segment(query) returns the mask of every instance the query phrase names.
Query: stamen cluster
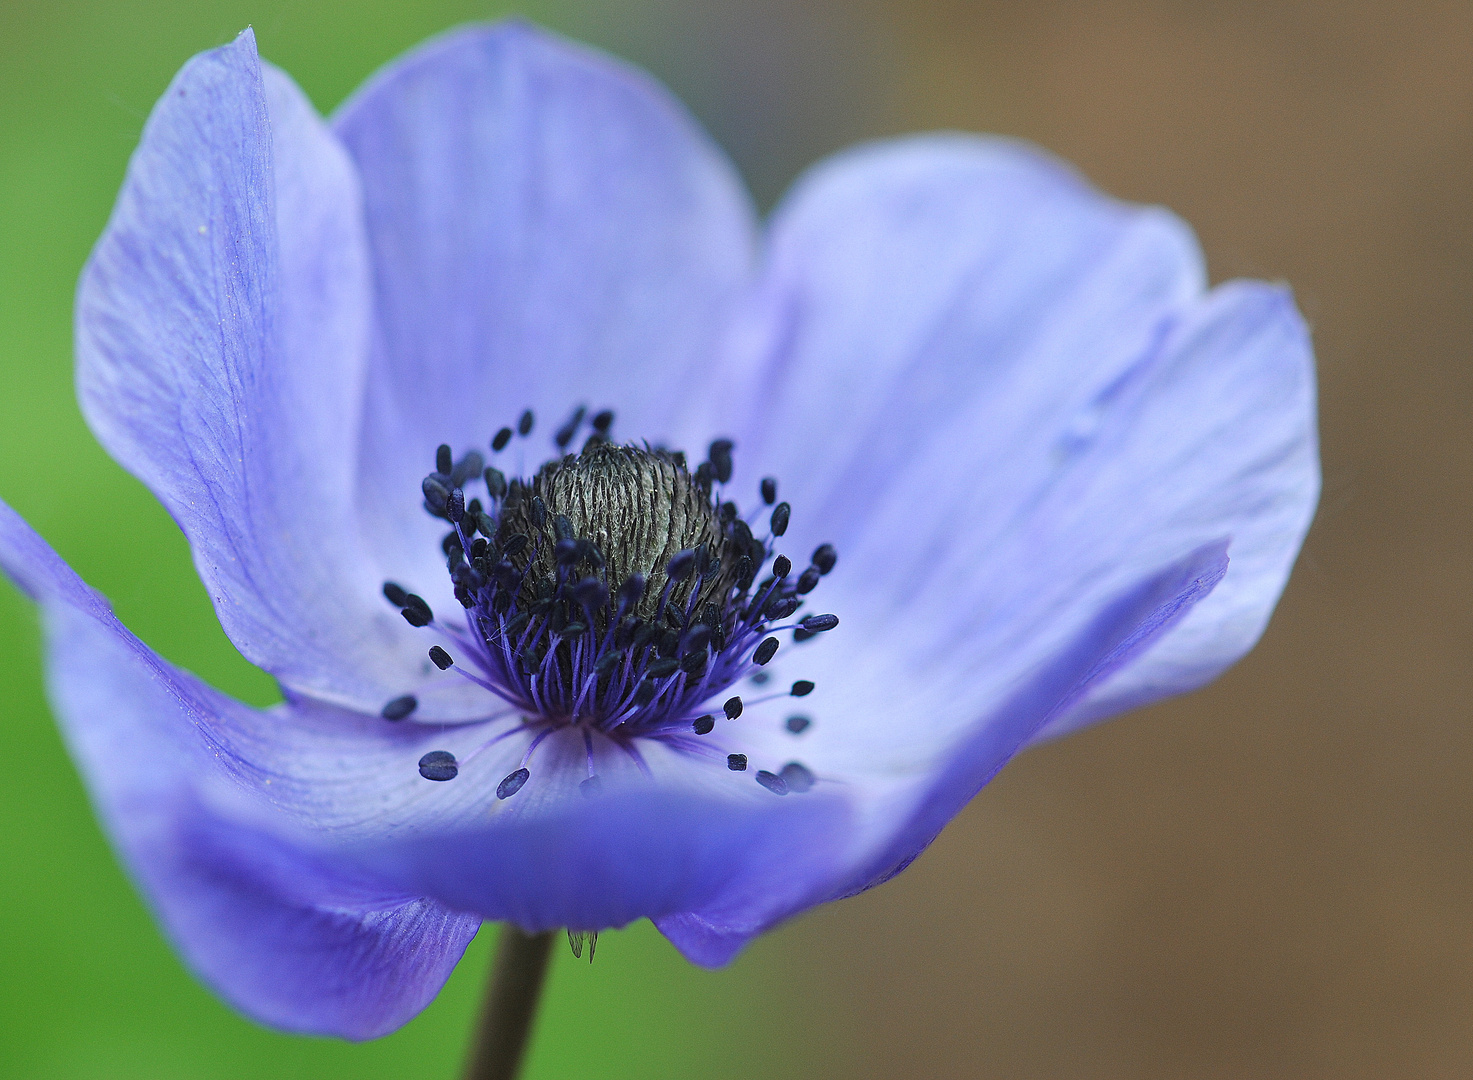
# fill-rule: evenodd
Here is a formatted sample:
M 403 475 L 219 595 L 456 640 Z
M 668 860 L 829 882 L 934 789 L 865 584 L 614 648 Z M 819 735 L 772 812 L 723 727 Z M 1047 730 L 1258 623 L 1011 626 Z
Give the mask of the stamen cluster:
M 603 735 L 639 760 L 634 739 L 656 739 L 696 752 L 718 718 L 710 703 L 734 683 L 771 662 L 780 645 L 776 632 L 791 629 L 799 641 L 837 626 L 837 616 L 822 614 L 787 623 L 838 558 L 830 544 L 821 545 L 800 575 L 773 547 L 789 526 L 790 506 L 777 500 L 777 480 L 762 479 L 760 494 L 769 511 L 767 535 L 759 539 L 723 488 L 733 474 L 732 441 L 719 438 L 692 472 L 683 453 L 659 447 L 616 444 L 609 436 L 613 413 L 596 413 L 583 449 L 548 461 L 530 479 L 510 478 L 473 450 L 456 461 L 448 444 L 438 449 L 435 469 L 422 482 L 425 511 L 451 524 L 442 542 L 456 597 L 466 612 L 466 633 L 439 625 L 456 641 L 466 663 L 458 665 L 440 645 L 429 651 L 438 668 L 454 669 L 512 706 L 526 724 L 539 729 L 520 768 L 500 783 L 498 796 L 514 794 L 528 779 L 527 761 L 545 736 L 570 727 L 580 729 L 589 755 L 589 786 L 595 787 L 593 737 Z M 413 626 L 434 622 L 428 603 L 389 582 L 383 591 Z M 421 762 L 421 774 L 436 781 L 457 775 L 455 758 L 439 750 Z M 555 434 L 564 451 L 584 422 L 581 408 Z M 416 703 L 407 695 L 386 705 L 384 717 L 402 720 Z M 757 772 L 758 782 L 781 794 L 790 789 L 783 773 Z M 730 696 L 718 710 L 729 721 L 743 714 L 742 697 Z M 490 442 L 493 452 L 503 452 L 514 435 L 508 426 Z M 811 773 L 793 763 L 795 785 L 812 784 Z M 480 482 L 487 498 L 466 500 L 466 488 Z M 534 427 L 530 410 L 516 427 L 523 437 Z M 799 680 L 788 692 L 803 697 L 814 684 Z M 746 757 L 730 755 L 728 768 L 745 771 Z

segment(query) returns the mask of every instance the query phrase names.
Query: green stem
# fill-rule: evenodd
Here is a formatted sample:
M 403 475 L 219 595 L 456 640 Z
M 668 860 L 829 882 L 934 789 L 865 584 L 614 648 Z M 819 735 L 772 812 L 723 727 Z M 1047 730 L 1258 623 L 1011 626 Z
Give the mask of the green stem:
M 503 924 L 498 950 L 464 1076 L 465 1080 L 515 1080 L 520 1070 L 543 984 L 554 936 L 552 931 L 529 936 L 511 924 Z

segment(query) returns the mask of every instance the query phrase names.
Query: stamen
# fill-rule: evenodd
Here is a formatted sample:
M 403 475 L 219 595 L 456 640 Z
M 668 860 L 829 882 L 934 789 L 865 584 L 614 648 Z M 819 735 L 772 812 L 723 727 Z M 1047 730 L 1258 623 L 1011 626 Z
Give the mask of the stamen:
M 381 711 L 381 715 L 385 720 L 398 721 L 405 719 L 415 711 L 418 703 L 415 695 L 404 695 L 388 702 Z
M 496 792 L 497 800 L 504 800 L 519 792 L 530 776 L 529 770 L 524 767 L 516 770 L 504 778 L 498 785 Z
M 583 406 L 579 406 L 568 420 L 556 431 L 554 441 L 561 451 L 565 449 L 575 436 L 578 428 L 581 424 L 587 409 Z
M 780 771 L 780 778 L 785 781 L 788 790 L 797 793 L 803 793 L 809 791 L 814 786 L 816 779 L 811 771 L 798 762 L 789 762 Z
M 429 625 L 433 620 L 433 614 L 428 604 L 422 598 L 415 594 L 408 594 L 401 613 L 410 626 L 421 627 Z
M 837 553 L 832 544 L 824 543 L 815 549 L 811 558 L 813 565 L 818 568 L 821 575 L 826 575 L 835 567 L 837 560 Z
M 458 767 L 455 757 L 446 751 L 431 751 L 420 758 L 418 765 L 420 775 L 427 780 L 443 782 L 453 779 L 458 775 Z
M 527 784 L 530 758 L 546 737 L 573 728 L 584 738 L 588 776 L 578 784 L 586 797 L 599 791 L 592 737 L 602 735 L 649 776 L 639 741 L 657 738 L 679 752 L 697 753 L 688 737 L 711 735 L 719 718 L 739 719 L 747 705 L 812 692 L 808 680 L 745 703 L 740 695 L 728 696 L 718 713 L 711 704 L 745 677 L 760 685 L 780 646 L 779 631 L 792 630 L 797 641 L 837 626 L 836 615 L 815 615 L 787 624 L 837 558 L 829 544 L 815 550 L 812 564 L 794 579 L 792 560 L 772 549 L 790 525 L 791 504 L 777 501 L 777 480 L 766 476 L 759 483 L 762 505 L 770 508 L 770 535 L 760 540 L 734 501 L 721 498 L 734 473 L 733 440 L 716 438 L 693 471 L 680 451 L 610 443 L 614 412 L 603 408 L 590 419 L 581 405 L 553 434 L 560 452 L 570 448 L 586 421 L 592 430 L 581 451 L 552 458 L 528 479 L 486 465 L 481 452 L 469 449 L 457 463 L 449 443 L 436 449 L 436 470 L 421 480 L 425 510 L 453 527 L 442 535 L 442 551 L 465 622 L 436 623 L 438 636 L 456 646 L 459 663 L 438 643 L 428 653 L 441 672 L 451 669 L 506 703 L 522 719 L 474 752 L 523 731 L 533 735 L 519 766 L 496 786 L 499 800 L 509 798 Z M 427 602 L 392 581 L 383 583 L 384 594 L 413 626 L 436 622 Z M 796 762 L 781 773 L 758 772 L 759 783 L 780 795 L 812 786 L 812 774 Z M 439 750 L 425 757 L 421 774 L 449 778 L 470 761 Z M 534 429 L 531 409 L 490 439 L 496 454 Z M 411 694 L 385 704 L 382 716 L 402 720 L 418 708 Z M 806 717 L 788 718 L 788 730 L 796 735 L 810 724 Z M 727 768 L 746 771 L 746 755 L 732 754 Z M 465 489 L 479 480 L 486 488 L 479 499 Z M 772 572 L 754 588 L 762 567 Z
M 785 723 L 786 729 L 791 733 L 795 735 L 801 734 L 811 726 L 812 722 L 809 717 L 802 715 L 793 715 L 788 717 Z
M 786 795 L 789 791 L 789 785 L 783 777 L 772 773 L 766 770 L 760 770 L 754 775 L 757 782 L 770 791 L 778 795 Z

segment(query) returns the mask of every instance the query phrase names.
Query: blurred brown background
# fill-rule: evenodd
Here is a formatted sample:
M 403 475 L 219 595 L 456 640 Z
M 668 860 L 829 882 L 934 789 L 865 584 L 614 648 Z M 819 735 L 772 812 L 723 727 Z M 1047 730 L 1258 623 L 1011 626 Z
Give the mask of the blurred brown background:
M 796 43 L 788 71 L 850 58 L 810 77 L 843 101 L 816 96 L 792 129 L 753 133 L 722 117 L 748 115 L 757 75 L 728 72 L 725 94 L 699 104 L 768 199 L 801 161 L 859 135 L 939 126 L 1013 133 L 1049 146 L 1117 196 L 1170 206 L 1196 226 L 1216 280 L 1242 275 L 1289 280 L 1315 327 L 1321 382 L 1325 495 L 1304 555 L 1269 633 L 1251 657 L 1210 689 L 1028 754 L 1007 768 L 907 874 L 871 894 L 812 913 L 757 948 L 796 993 L 792 1027 L 808 1034 L 812 1071 L 832 1077 L 1447 1078 L 1473 1076 L 1473 753 L 1469 543 L 1473 450 L 1466 422 L 1473 391 L 1473 3 L 1055 2 L 869 4 L 813 24 L 773 6 L 763 38 Z M 804 45 L 804 26 L 829 35 Z

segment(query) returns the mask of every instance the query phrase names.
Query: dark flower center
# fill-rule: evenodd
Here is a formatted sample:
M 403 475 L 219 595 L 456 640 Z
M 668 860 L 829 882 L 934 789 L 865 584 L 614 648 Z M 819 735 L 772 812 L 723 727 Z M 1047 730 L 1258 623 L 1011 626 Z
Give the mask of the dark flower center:
M 583 450 L 549 460 L 529 479 L 510 479 L 473 450 L 455 461 L 449 445 L 438 450 L 435 470 L 423 480 L 424 509 L 452 526 L 442 542 L 457 599 L 466 612 L 466 629 L 435 623 L 454 642 L 460 663 L 438 644 L 429 653 L 440 670 L 453 669 L 508 704 L 517 724 L 485 745 L 522 730 L 536 729 L 520 768 L 500 781 L 498 797 L 511 797 L 529 780 L 528 762 L 541 741 L 558 730 L 577 729 L 588 751 L 587 793 L 596 790 L 595 737 L 601 737 L 639 761 L 635 740 L 652 738 L 699 754 L 719 715 L 735 721 L 745 709 L 739 694 L 711 705 L 746 675 L 761 683 L 780 643 L 777 633 L 790 630 L 799 641 L 838 625 L 833 615 L 813 615 L 788 623 L 837 558 L 829 544 L 821 545 L 800 575 L 774 545 L 787 529 L 791 508 L 777 501 L 777 480 L 765 477 L 759 487 L 766 522 L 760 539 L 725 489 L 733 473 L 733 442 L 719 438 L 692 472 L 682 452 L 611 441 L 612 412 L 595 414 Z M 436 622 L 427 602 L 392 582 L 383 592 L 416 627 Z M 778 795 L 812 786 L 812 774 L 795 762 L 778 774 L 759 770 L 757 780 Z M 424 757 L 419 770 L 428 780 L 451 780 L 463 764 L 443 750 Z M 399 721 L 414 712 L 416 700 L 406 694 L 383 707 L 384 718 Z M 580 408 L 555 434 L 562 451 L 578 433 L 586 411 Z M 490 443 L 494 454 L 504 450 L 514 435 L 504 427 Z M 466 498 L 466 487 L 483 485 L 488 502 Z M 787 729 L 795 735 L 808 726 L 807 718 L 790 718 Z M 799 680 L 787 693 L 804 697 L 814 684 Z M 534 427 L 528 411 L 517 426 L 523 437 Z

